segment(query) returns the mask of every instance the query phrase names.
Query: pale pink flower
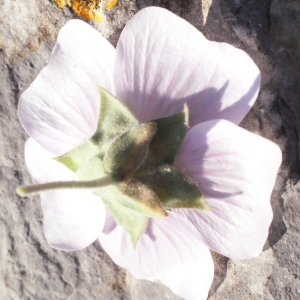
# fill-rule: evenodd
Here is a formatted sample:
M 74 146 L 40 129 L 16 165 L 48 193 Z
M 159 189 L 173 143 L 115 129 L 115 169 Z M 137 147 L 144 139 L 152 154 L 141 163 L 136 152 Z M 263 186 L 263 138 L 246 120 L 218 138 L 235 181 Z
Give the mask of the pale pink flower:
M 19 115 L 22 125 L 30 136 L 25 147 L 26 163 L 34 181 L 38 183 L 61 180 L 74 180 L 76 176 L 63 165 L 51 159 L 67 152 L 88 140 L 96 130 L 100 104 L 96 83 L 122 100 L 141 122 L 173 115 L 181 111 L 184 102 L 188 103 L 190 111 L 190 128 L 174 165 L 183 173 L 195 180 L 212 211 L 181 209 L 170 211 L 168 217 L 163 219 L 151 219 L 145 233 L 140 238 L 134 251 L 128 234 L 116 223 L 99 198 L 90 191 L 71 190 L 46 192 L 40 195 L 44 214 L 44 228 L 47 241 L 52 247 L 65 250 L 78 250 L 86 247 L 99 238 L 101 245 L 117 264 L 129 270 L 135 277 L 164 283 L 175 293 L 188 300 L 206 299 L 213 278 L 214 268 L 209 249 L 231 258 L 246 259 L 259 255 L 267 238 L 272 216 L 270 197 L 281 160 L 281 152 L 275 144 L 237 126 L 251 108 L 258 94 L 260 83 L 260 71 L 246 53 L 227 44 L 208 41 L 202 34 L 187 22 L 164 9 L 152 7 L 142 10 L 129 21 L 122 33 L 116 49 L 94 29 L 82 21 L 74 20 L 67 23 L 60 32 L 51 60 L 21 97 L 19 105 Z

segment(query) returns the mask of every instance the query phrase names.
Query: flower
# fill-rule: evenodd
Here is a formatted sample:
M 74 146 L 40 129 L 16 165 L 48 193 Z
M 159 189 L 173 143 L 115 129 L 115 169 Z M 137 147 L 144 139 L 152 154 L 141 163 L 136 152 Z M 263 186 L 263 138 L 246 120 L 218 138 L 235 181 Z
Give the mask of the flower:
M 101 5 L 102 4 L 102 0 L 53 0 L 57 3 L 58 7 L 62 8 L 66 6 L 67 5 L 73 8 L 73 9 L 78 15 L 78 16 L 82 17 L 86 20 L 91 20 L 95 19 L 97 22 L 101 22 L 103 17 L 103 11 Z M 118 0 L 107 0 L 103 1 L 106 5 L 105 6 L 106 10 L 110 10 L 111 9 L 117 4 Z
M 77 191 L 71 190 L 46 192 L 41 194 L 41 201 L 44 213 L 44 228 L 47 241 L 52 247 L 65 250 L 76 250 L 84 248 L 99 238 L 101 245 L 117 264 L 129 270 L 135 277 L 164 283 L 180 296 L 186 299 L 206 299 L 213 277 L 213 264 L 209 248 L 230 258 L 245 259 L 259 255 L 267 236 L 272 217 L 270 197 L 281 160 L 281 152 L 275 144 L 237 126 L 251 108 L 258 94 L 260 83 L 260 73 L 253 61 L 242 51 L 227 44 L 208 41 L 198 30 L 185 21 L 164 9 L 152 7 L 142 10 L 129 21 L 122 33 L 116 50 L 96 31 L 86 24 L 77 20 L 69 21 L 61 30 L 50 61 L 27 90 L 22 94 L 19 104 L 19 117 L 24 128 L 30 136 L 25 147 L 25 160 L 34 182 L 45 182 L 76 179 L 74 174 L 64 166 L 51 158 L 61 155 L 84 143 L 92 136 L 96 129 L 100 104 L 96 84 L 100 85 L 124 102 L 141 123 L 176 114 L 182 109 L 183 103 L 187 103 L 190 110 L 190 128 L 175 161 L 176 168 L 196 181 L 208 204 L 212 210 L 177 209 L 169 211 L 169 217 L 151 220 L 134 249 L 129 236 L 106 209 L 99 198 L 89 191 Z

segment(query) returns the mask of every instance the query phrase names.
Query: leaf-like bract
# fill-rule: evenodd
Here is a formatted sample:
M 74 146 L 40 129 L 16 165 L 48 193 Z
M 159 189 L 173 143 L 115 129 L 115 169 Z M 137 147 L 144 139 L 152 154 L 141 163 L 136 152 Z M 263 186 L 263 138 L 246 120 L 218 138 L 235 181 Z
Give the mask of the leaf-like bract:
M 149 151 L 149 145 L 156 131 L 156 123 L 146 123 L 134 127 L 121 135 L 114 140 L 108 149 L 104 157 L 104 168 L 107 174 L 111 175 L 112 178 L 116 181 L 121 181 L 129 177 L 139 168 L 146 158 Z
M 97 128 L 95 133 L 91 139 L 95 144 L 99 145 L 100 155 L 104 155 L 111 143 L 114 139 L 136 125 L 138 125 L 138 121 L 133 115 L 127 107 L 118 99 L 113 96 L 106 90 L 98 86 L 99 93 L 101 98 L 100 113 L 98 121 Z
M 173 167 L 169 165 L 163 165 L 158 168 L 154 168 L 146 170 L 144 169 L 143 171 L 136 174 L 136 178 L 147 186 L 156 193 L 165 208 L 173 209 L 180 208 L 190 208 L 202 210 L 210 210 L 210 209 L 201 193 L 198 188 L 195 182 L 194 182 L 188 177 L 184 175 L 178 171 Z

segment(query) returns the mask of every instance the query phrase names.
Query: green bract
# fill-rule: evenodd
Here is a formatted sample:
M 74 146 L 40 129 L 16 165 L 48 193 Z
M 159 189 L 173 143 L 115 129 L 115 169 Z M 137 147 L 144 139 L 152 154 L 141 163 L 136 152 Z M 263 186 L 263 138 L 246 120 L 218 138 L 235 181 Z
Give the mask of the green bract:
M 55 159 L 66 166 L 75 173 L 81 181 L 90 181 L 102 178 L 108 177 L 108 185 L 92 187 L 94 194 L 99 195 L 118 223 L 129 233 L 134 247 L 147 226 L 149 218 L 162 218 L 168 216 L 167 209 L 190 208 L 204 210 L 210 209 L 194 182 L 174 168 L 173 164 L 188 129 L 188 109 L 186 105 L 182 112 L 173 116 L 152 121 L 141 125 L 124 104 L 102 88 L 98 87 L 101 99 L 101 108 L 96 132 L 86 143 Z

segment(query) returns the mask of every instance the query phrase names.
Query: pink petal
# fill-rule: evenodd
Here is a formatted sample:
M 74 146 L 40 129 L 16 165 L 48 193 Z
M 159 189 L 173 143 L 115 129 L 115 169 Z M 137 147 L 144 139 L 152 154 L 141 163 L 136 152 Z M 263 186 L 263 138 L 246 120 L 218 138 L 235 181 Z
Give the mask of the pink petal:
M 196 227 L 203 236 L 207 245 L 213 250 L 231 258 L 244 259 L 259 255 L 268 235 L 268 231 L 272 218 L 272 210 L 270 204 L 270 198 L 278 169 L 281 163 L 281 152 L 277 146 L 268 140 L 247 131 L 225 120 L 213 120 L 195 126 L 188 132 L 175 164 L 179 170 L 196 181 L 208 204 L 212 209 L 211 213 L 193 210 L 175 210 L 178 214 L 186 216 Z
M 111 257 L 115 263 L 129 270 L 136 278 L 149 280 L 162 283 L 166 285 L 176 294 L 185 299 L 196 300 L 207 299 L 207 295 L 213 278 L 213 262 L 209 251 L 199 239 L 199 235 L 190 223 L 183 218 L 170 212 L 169 216 L 164 219 L 151 219 L 146 231 L 140 238 L 135 249 L 133 249 L 129 236 L 110 216 L 107 221 L 104 231 L 99 238 L 102 246 Z
M 54 248 L 65 250 L 79 250 L 86 247 L 96 240 L 104 225 L 105 219 L 105 208 L 100 198 L 93 195 L 91 191 L 75 190 L 65 190 L 61 191 L 41 192 L 41 201 L 44 214 L 44 230 L 47 241 Z M 76 176 L 68 169 L 63 165 L 50 158 L 54 157 L 31 138 L 26 142 L 25 149 L 25 157 L 27 166 L 32 178 L 35 183 L 40 183 L 63 180 L 76 180 Z
M 184 20 L 166 10 L 155 7 L 151 7 L 142 10 L 129 21 L 122 33 L 117 46 L 115 70 L 114 76 L 117 88 L 117 94 L 128 106 L 142 122 L 173 115 L 181 110 L 185 101 L 190 106 L 190 126 L 201 122 L 214 119 L 226 119 L 237 124 L 242 120 L 252 106 L 258 94 L 260 83 L 260 74 L 258 68 L 246 53 L 228 44 L 208 41 L 198 30 Z
M 60 32 L 49 63 L 41 72 L 32 84 L 21 96 L 18 111 L 22 125 L 29 135 L 52 153 L 58 156 L 68 151 L 87 140 L 94 132 L 96 128 L 100 104 L 100 97 L 96 85 L 97 84 L 114 93 L 114 86 L 112 78 L 115 50 L 112 45 L 95 30 L 84 22 L 77 20 L 72 20 L 65 25 Z

